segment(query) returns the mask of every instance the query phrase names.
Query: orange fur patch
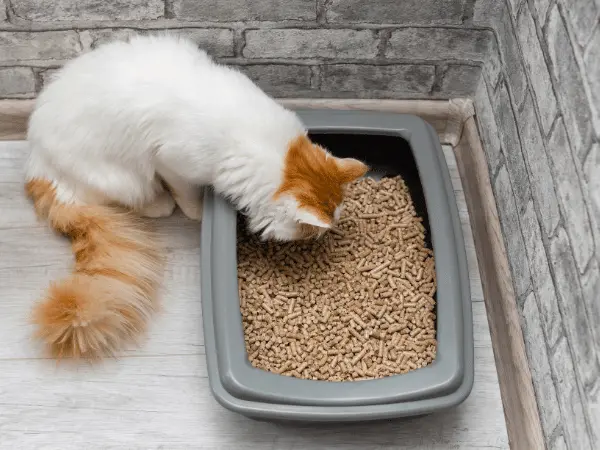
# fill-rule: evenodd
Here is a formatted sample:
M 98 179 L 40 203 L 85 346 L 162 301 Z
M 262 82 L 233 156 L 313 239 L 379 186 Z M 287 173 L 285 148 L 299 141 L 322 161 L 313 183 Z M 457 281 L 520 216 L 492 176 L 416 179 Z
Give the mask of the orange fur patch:
M 284 194 L 290 194 L 297 200 L 299 207 L 309 210 L 325 223 L 332 224 L 335 210 L 342 202 L 344 194 L 344 185 L 364 175 L 368 169 L 366 165 L 354 159 L 339 159 L 327 154 L 323 148 L 311 142 L 307 136 L 299 136 L 289 144 L 285 162 L 283 182 L 275 194 L 275 197 Z
M 56 358 L 83 358 L 92 360 L 115 354 L 137 340 L 147 327 L 149 317 L 157 308 L 157 294 L 162 276 L 164 259 L 156 245 L 156 237 L 145 229 L 138 219 L 131 214 L 115 208 L 101 206 L 65 204 L 57 201 L 54 188 L 48 180 L 34 179 L 25 184 L 26 193 L 33 200 L 35 209 L 39 216 L 47 219 L 53 228 L 71 239 L 75 260 L 74 274 L 64 280 L 51 284 L 46 298 L 33 309 L 33 321 L 38 327 L 36 335 L 46 343 L 52 356 Z

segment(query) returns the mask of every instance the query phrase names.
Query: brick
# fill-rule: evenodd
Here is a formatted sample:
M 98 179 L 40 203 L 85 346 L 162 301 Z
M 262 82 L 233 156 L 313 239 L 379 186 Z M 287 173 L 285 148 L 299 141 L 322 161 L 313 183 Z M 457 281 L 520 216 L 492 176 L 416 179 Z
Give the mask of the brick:
M 346 95 L 350 97 L 364 98 L 373 96 L 378 97 L 391 97 L 400 98 L 414 95 L 421 97 L 427 96 L 433 85 L 435 73 L 435 68 L 431 65 L 381 65 L 331 64 L 322 67 L 322 77 L 321 91 L 323 92 Z
M 378 40 L 374 31 L 368 30 L 322 29 L 315 30 L 293 29 L 263 29 L 259 30 L 247 30 L 246 35 L 246 46 L 243 51 L 244 56 L 250 58 L 354 58 L 373 58 L 377 55 Z
M 500 140 L 498 130 L 486 84 L 486 80 L 482 78 L 478 84 L 478 88 L 474 100 L 475 104 L 476 116 L 479 132 L 486 155 L 490 172 L 491 174 L 495 174 L 500 160 Z
M 488 57 L 484 64 L 484 72 L 488 78 L 490 83 L 493 87 L 497 86 L 502 70 L 502 63 L 497 39 L 493 34 L 490 40 L 490 42 L 488 53 Z
M 556 378 L 557 394 L 562 416 L 562 424 L 565 434 L 565 439 L 567 444 L 567 448 L 581 450 L 592 450 L 587 432 L 581 398 L 578 389 L 577 381 L 572 359 L 566 339 L 562 339 L 559 343 L 551 360 L 551 364 Z
M 114 29 L 83 30 L 79 32 L 81 42 L 85 50 L 93 49 L 111 41 L 127 41 L 134 36 L 144 34 L 144 31 L 122 28 L 118 28 Z
M 530 195 L 530 182 L 527 173 L 520 142 L 518 131 L 506 85 L 503 83 L 498 91 L 494 103 L 496 121 L 501 140 L 502 146 L 517 202 L 518 212 L 520 213 L 524 210 Z
M 497 27 L 496 34 L 499 41 L 499 45 L 504 64 L 504 66 L 507 76 L 507 81 L 516 105 L 520 105 L 523 100 L 527 83 L 522 60 L 515 32 L 512 24 L 512 20 L 504 2 L 500 2 L 503 6 L 497 19 Z
M 160 0 L 114 0 L 108 1 L 86 0 L 56 0 L 50 1 L 28 0 L 12 0 L 11 4 L 15 15 L 20 18 L 39 22 L 93 20 L 97 21 L 116 20 L 147 20 L 161 18 L 164 13 L 164 3 Z
M 43 87 L 47 86 L 50 82 L 56 78 L 60 69 L 46 69 L 48 70 L 41 71 L 40 74 L 41 81 L 42 87 Z
M 567 130 L 573 148 L 580 159 L 582 159 L 591 135 L 591 123 L 592 119 L 587 97 L 584 90 L 582 77 L 578 67 L 577 61 L 565 26 L 556 4 L 551 10 L 546 32 L 549 52 L 553 65 L 553 72 L 558 81 L 558 93 Z
M 548 143 L 548 150 L 554 174 L 554 180 L 561 204 L 566 226 L 571 242 L 574 256 L 580 273 L 584 270 L 594 253 L 594 241 L 580 180 L 575 165 L 562 120 L 559 120 Z
M 583 167 L 585 176 L 585 180 L 590 186 L 591 191 L 598 192 L 598 202 L 600 206 L 600 190 L 594 189 L 592 188 L 596 187 L 600 187 L 600 143 L 595 143 L 591 148 L 584 162 Z
M 170 31 L 172 33 L 186 37 L 196 43 L 199 47 L 206 51 L 211 55 L 217 57 L 234 56 L 234 34 L 232 30 L 228 29 L 211 28 L 207 29 L 193 28 L 184 28 Z
M 0 60 L 5 63 L 38 60 L 69 59 L 80 53 L 81 47 L 76 31 L 48 31 L 46 32 L 0 32 Z
M 35 78 L 31 68 L 19 67 L 15 67 L 11 68 L 0 68 L 0 97 L 8 98 L 9 97 L 31 97 L 35 92 Z
M 393 32 L 390 38 L 386 52 L 386 57 L 391 58 L 421 59 L 430 60 L 446 60 L 451 59 L 479 61 L 483 62 L 487 59 L 492 33 L 486 30 L 451 29 L 447 28 L 404 28 Z
M 239 66 L 238 69 L 244 73 L 266 92 L 271 95 L 279 97 L 292 97 L 302 95 L 308 91 L 312 91 L 311 86 L 311 68 L 308 66 L 296 65 L 267 64 L 263 65 L 249 65 Z
M 514 17 L 515 16 L 516 16 L 518 12 L 521 1 L 519 0 L 508 0 L 508 5 L 509 3 L 511 11 Z
M 562 333 L 562 326 L 561 319 L 555 287 L 550 272 L 550 268 L 545 249 L 543 245 L 540 226 L 534 210 L 533 203 L 529 202 L 526 210 L 521 218 L 521 226 L 525 247 L 535 291 L 538 299 L 541 316 L 541 320 L 548 345 L 552 347 L 555 345 Z
M 595 380 L 599 370 L 592 332 L 579 282 L 579 275 L 572 254 L 566 232 L 560 228 L 557 237 L 552 240 L 550 247 L 550 259 L 554 272 L 554 278 L 557 291 L 559 295 L 559 303 L 562 314 L 562 318 L 565 329 L 572 351 L 576 369 L 583 386 Z
M 494 188 L 500 221 L 507 250 L 508 258 L 516 294 L 520 299 L 529 288 L 530 284 L 530 272 L 527 258 L 523 258 L 523 251 L 524 245 L 519 224 L 517 208 L 506 167 L 502 167 L 498 173 L 497 177 L 494 183 Z
M 600 144 L 596 143 L 592 147 L 584 163 L 583 167 L 585 184 L 584 191 L 585 196 L 590 209 L 590 219 L 594 235 L 594 239 L 596 243 L 596 257 L 600 261 Z
M 518 115 L 518 119 L 522 148 L 527 160 L 530 172 L 531 189 L 534 197 L 538 203 L 542 218 L 542 227 L 547 235 L 551 235 L 558 224 L 560 217 L 558 202 L 554 187 L 552 174 L 535 112 L 531 95 L 527 95 L 523 105 L 523 110 Z
M 217 28 L 182 28 L 169 30 L 169 34 L 184 36 L 197 43 L 199 47 L 205 50 L 213 56 L 220 57 L 234 56 L 233 31 L 229 29 Z M 145 30 L 143 31 L 131 29 L 102 29 L 98 30 L 87 30 L 80 32 L 82 42 L 86 48 L 95 48 L 104 43 L 115 40 L 120 40 L 125 41 L 136 35 L 145 34 L 157 34 L 163 32 L 159 30 Z
M 568 450 L 565 439 L 563 435 L 559 435 L 554 441 L 550 447 L 550 450 Z
M 545 21 L 549 5 L 550 5 L 550 0 L 533 0 L 533 3 L 535 11 L 535 15 L 541 28 L 545 23 Z
M 592 443 L 592 448 L 600 449 L 600 427 L 596 425 L 600 423 L 600 380 L 597 380 L 593 387 L 589 391 L 587 397 L 587 412 L 589 419 L 589 423 L 592 424 L 592 437 L 591 435 Z
M 557 112 L 557 104 L 550 78 L 550 76 L 538 38 L 534 21 L 528 6 L 525 3 L 519 16 L 517 28 L 523 54 L 523 58 L 531 81 L 541 119 L 542 126 L 544 134 L 548 134 Z
M 600 324 L 600 271 L 599 267 L 600 263 L 594 259 L 584 275 L 581 277 L 583 296 L 587 309 L 589 318 L 591 323 L 596 325 L 592 327 L 592 333 L 594 336 L 594 341 L 596 345 L 596 349 L 600 349 L 600 327 L 597 325 Z
M 500 17 L 502 8 L 504 8 L 504 2 L 496 0 L 477 0 L 474 5 L 473 24 L 481 26 L 495 27 L 497 23 L 497 19 Z
M 552 380 L 546 344 L 540 320 L 540 315 L 534 294 L 530 293 L 526 299 L 523 308 L 523 331 L 529 365 L 531 372 L 532 378 L 544 434 L 548 438 L 560 422 L 560 411 L 557 399 L 555 386 Z
M 316 21 L 316 4 L 314 0 L 279 1 L 265 0 L 230 0 L 226 1 L 210 0 L 173 0 L 173 10 L 176 18 L 187 21 L 195 20 L 202 21 L 227 22 L 234 21 L 248 21 L 252 20 L 265 21 L 296 20 Z
M 343 22 L 374 23 L 379 24 L 383 23 L 406 24 L 461 24 L 464 0 L 403 0 L 401 5 L 393 1 L 379 1 L 376 5 L 360 0 L 333 0 L 328 3 L 326 15 L 327 21 L 336 23 Z
M 593 119 L 594 127 L 596 131 L 596 135 L 600 136 L 600 26 L 598 26 L 586 50 L 583 58 L 588 82 L 590 86 L 591 96 L 590 106 L 593 112 Z
M 564 6 L 564 10 L 566 15 L 570 21 L 572 29 L 580 46 L 584 46 L 588 41 L 598 21 L 599 15 L 599 11 L 593 0 L 589 0 L 569 1 L 561 0 Z
M 462 97 L 473 96 L 474 90 L 478 84 L 481 77 L 482 68 L 478 66 L 456 65 L 449 65 L 444 72 L 441 84 L 441 94 L 445 97 Z

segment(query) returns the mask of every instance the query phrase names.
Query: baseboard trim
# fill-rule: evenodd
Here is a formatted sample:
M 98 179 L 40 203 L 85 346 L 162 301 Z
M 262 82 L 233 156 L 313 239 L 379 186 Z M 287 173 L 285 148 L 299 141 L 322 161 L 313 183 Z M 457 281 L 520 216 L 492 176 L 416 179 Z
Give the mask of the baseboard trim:
M 288 107 L 310 109 L 323 108 L 328 109 L 375 110 L 418 115 L 433 125 L 440 137 L 441 143 L 453 145 L 467 202 L 480 270 L 487 312 L 510 445 L 512 449 L 523 450 L 544 449 L 544 440 L 521 328 L 507 257 L 484 153 L 474 119 L 475 113 L 471 99 L 457 99 L 446 101 L 424 100 L 358 100 L 324 99 L 282 99 L 281 103 Z M 33 108 L 34 100 L 0 100 L 0 140 L 21 140 L 25 138 L 28 118 Z
M 464 124 L 462 136 L 454 151 L 462 182 L 469 213 L 481 278 L 488 319 L 511 449 L 525 450 L 544 449 L 545 444 L 521 327 L 509 265 L 486 161 L 474 117 L 469 117 Z
M 358 100 L 346 99 L 280 99 L 279 102 L 289 108 L 321 109 L 371 110 L 411 114 L 418 115 L 433 125 L 444 144 L 456 145 L 461 135 L 462 125 L 468 116 L 473 115 L 472 102 L 468 99 L 440 100 L 372 100 L 362 99 Z M 35 100 L 0 100 L 0 140 L 20 140 L 25 138 L 28 118 L 33 109 Z
M 24 139 L 26 132 L 28 119 L 31 112 L 33 110 L 34 100 L 2 100 L 0 103 L 0 140 L 20 140 Z

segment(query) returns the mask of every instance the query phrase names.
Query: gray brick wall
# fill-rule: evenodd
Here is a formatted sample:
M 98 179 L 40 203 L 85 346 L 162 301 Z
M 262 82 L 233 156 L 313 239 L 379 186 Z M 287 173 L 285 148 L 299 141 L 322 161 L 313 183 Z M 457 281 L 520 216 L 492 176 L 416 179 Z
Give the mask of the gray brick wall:
M 67 60 L 110 39 L 125 39 L 136 33 L 150 33 L 165 29 L 188 36 L 221 61 L 238 66 L 270 94 L 280 97 L 401 98 L 448 98 L 473 94 L 494 35 L 487 27 L 475 25 L 472 20 L 474 0 L 405 0 L 400 3 L 390 0 L 279 0 L 117 0 L 109 1 L 87 0 L 0 0 L 0 98 L 33 98 L 55 70 Z
M 600 449 L 600 116 L 600 0 L 477 0 L 472 23 L 489 26 L 494 36 L 475 97 L 478 124 L 486 153 L 520 310 L 524 337 L 544 432 L 548 449 Z

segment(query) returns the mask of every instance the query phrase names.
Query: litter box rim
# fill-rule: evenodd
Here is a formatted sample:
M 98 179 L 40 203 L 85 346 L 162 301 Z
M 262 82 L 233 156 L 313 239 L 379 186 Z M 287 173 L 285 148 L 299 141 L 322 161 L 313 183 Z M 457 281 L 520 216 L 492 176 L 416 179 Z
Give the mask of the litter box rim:
M 449 174 L 438 139 L 432 127 L 416 116 L 390 113 L 328 110 L 297 110 L 311 133 L 393 134 L 405 138 L 409 143 L 416 162 L 429 216 L 438 282 L 438 354 L 433 364 L 404 374 L 366 381 L 335 382 L 307 380 L 286 377 L 255 368 L 249 364 L 245 350 L 237 290 L 237 267 L 235 233 L 236 213 L 228 202 L 207 188 L 205 195 L 201 253 L 203 318 L 208 369 L 211 386 L 216 399 L 229 409 L 260 418 L 280 418 L 306 420 L 316 416 L 321 420 L 358 420 L 364 414 L 378 418 L 418 415 L 460 403 L 469 395 L 473 380 L 473 344 L 471 302 L 465 252 L 460 223 Z

